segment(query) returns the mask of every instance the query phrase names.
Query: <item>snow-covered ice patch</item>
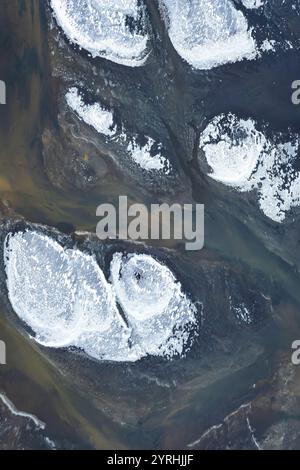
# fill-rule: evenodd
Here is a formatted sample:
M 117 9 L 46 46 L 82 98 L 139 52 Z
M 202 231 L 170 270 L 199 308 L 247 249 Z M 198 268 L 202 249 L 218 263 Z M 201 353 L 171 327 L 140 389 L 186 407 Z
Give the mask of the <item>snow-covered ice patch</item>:
M 122 360 L 127 349 L 127 343 L 128 331 L 118 312 L 111 287 L 107 282 L 103 273 L 94 259 L 78 250 L 65 249 L 55 241 L 48 237 L 35 232 L 28 231 L 6 236 L 4 252 L 7 280 L 8 295 L 12 306 L 18 317 L 29 326 L 35 334 L 35 340 L 42 345 L 49 347 L 65 347 L 73 345 L 83 349 L 90 355 L 97 358 L 117 360 Z
M 213 172 L 208 175 L 216 180 L 232 186 L 238 186 L 244 183 L 251 175 L 257 164 L 260 155 L 266 143 L 264 136 L 255 129 L 254 123 L 251 119 L 245 120 L 237 120 L 234 115 L 221 115 L 214 118 L 205 129 L 200 138 L 200 146 L 205 152 L 206 159 Z
M 150 256 L 145 254 L 134 254 L 125 256 L 120 253 L 115 253 L 111 265 L 111 277 L 117 298 L 127 319 L 133 330 L 132 339 L 144 348 L 144 353 L 155 355 L 160 354 L 171 356 L 175 354 L 182 354 L 190 336 L 190 330 L 196 321 L 196 308 L 182 291 L 181 285 L 170 270 Z
M 113 115 L 111 111 L 106 110 L 97 103 L 89 105 L 85 104 L 76 87 L 71 87 L 66 94 L 66 99 L 67 103 L 71 109 L 75 112 L 77 116 L 87 124 L 91 126 L 98 132 L 107 136 L 111 136 L 114 134 L 113 123 Z
M 278 45 L 275 40 L 271 40 L 267 39 L 263 41 L 260 47 L 260 50 L 263 52 L 275 52 L 276 50 L 276 46 Z
M 247 21 L 242 12 L 237 10 L 231 0 L 159 0 L 161 12 L 165 20 L 170 38 L 175 49 L 181 57 L 196 69 L 209 69 L 223 64 L 235 62 L 244 59 L 254 59 L 257 55 L 256 44 L 248 27 Z
M 162 154 L 163 150 L 162 145 L 150 137 L 146 137 L 146 143 L 143 145 L 139 144 L 136 137 L 129 139 L 124 129 L 118 136 L 116 127 L 114 124 L 114 118 L 112 112 L 103 108 L 99 103 L 89 104 L 85 104 L 77 88 L 73 87 L 68 90 L 65 97 L 67 104 L 75 113 L 83 121 L 94 129 L 99 133 L 113 139 L 117 142 L 126 147 L 126 153 L 131 158 L 132 162 L 142 169 L 148 172 L 153 171 L 163 173 L 167 175 L 170 174 L 172 168 L 169 160 Z
M 255 122 L 251 119 L 243 120 L 230 113 L 217 116 L 207 125 L 200 138 L 200 148 L 204 153 L 207 162 L 211 169 L 209 176 L 214 179 L 241 192 L 256 190 L 258 194 L 259 206 L 266 216 L 277 222 L 282 222 L 291 208 L 300 205 L 300 173 L 292 167 L 299 150 L 299 136 L 291 135 L 288 139 L 280 134 L 275 136 L 271 141 L 262 132 L 257 130 Z
M 191 327 L 195 325 L 196 308 L 181 290 L 181 286 L 171 271 L 148 255 L 129 255 L 125 258 L 119 253 L 114 255 L 111 265 L 111 283 L 108 282 L 93 256 L 84 253 L 76 249 L 67 249 L 46 235 L 28 230 L 7 235 L 4 244 L 4 258 L 7 281 L 8 296 L 15 313 L 33 332 L 35 341 L 44 346 L 54 348 L 75 346 L 98 360 L 127 361 L 135 361 L 147 355 L 165 356 L 170 357 L 183 354 L 191 335 Z M 122 307 L 126 320 L 121 313 L 117 302 Z
M 145 145 L 141 146 L 134 140 L 129 143 L 127 147 L 128 154 L 130 155 L 132 159 L 138 166 L 147 171 L 157 171 L 169 174 L 171 170 L 171 165 L 168 159 L 161 154 L 162 148 L 161 144 L 157 144 L 151 137 L 147 137 L 147 141 Z M 154 147 L 157 147 L 156 152 L 152 153 Z
M 139 66 L 144 64 L 148 53 L 147 48 L 148 36 L 145 30 L 145 9 L 138 0 L 121 0 L 117 2 L 110 0 L 51 0 L 51 5 L 58 24 L 63 30 L 66 35 L 71 41 L 87 51 L 94 57 L 100 57 L 108 59 L 119 64 L 130 66 Z
M 241 0 L 243 5 L 247 8 L 250 9 L 257 9 L 263 6 L 265 1 L 266 0 Z

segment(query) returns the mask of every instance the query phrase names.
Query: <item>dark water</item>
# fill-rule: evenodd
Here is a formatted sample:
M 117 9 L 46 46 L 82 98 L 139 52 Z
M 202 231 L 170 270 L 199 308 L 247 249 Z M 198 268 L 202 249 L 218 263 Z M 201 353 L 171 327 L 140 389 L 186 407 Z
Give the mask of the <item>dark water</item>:
M 290 102 L 291 82 L 299 78 L 300 50 L 280 51 L 263 59 L 226 66 L 207 72 L 192 72 L 177 56 L 165 37 L 161 50 L 167 49 L 170 73 L 175 76 L 175 85 L 165 90 L 161 104 L 155 108 L 165 122 L 169 122 L 172 145 L 177 149 L 173 158 L 182 168 L 189 185 L 182 197 L 188 201 L 206 203 L 206 254 L 186 254 L 186 263 L 201 264 L 204 257 L 248 269 L 258 280 L 261 275 L 272 282 L 270 293 L 274 299 L 274 317 L 261 328 L 244 336 L 242 341 L 233 352 L 223 344 L 218 354 L 184 359 L 175 364 L 144 361 L 136 365 L 98 364 L 75 355 L 75 360 L 65 352 L 51 353 L 38 347 L 14 325 L 3 309 L 0 318 L 1 339 L 6 341 L 8 364 L 0 369 L 0 388 L 19 409 L 36 415 L 47 424 L 45 433 L 54 441 L 57 447 L 80 448 L 181 448 L 198 439 L 205 431 L 246 402 L 282 392 L 273 381 L 274 374 L 290 356 L 290 343 L 300 335 L 299 314 L 300 303 L 298 266 L 291 261 L 290 245 L 280 251 L 266 241 L 260 220 L 245 221 L 242 205 L 209 184 L 196 168 L 193 159 L 193 142 L 177 137 L 186 131 L 185 123 L 175 123 L 181 115 L 195 131 L 195 140 L 203 124 L 212 116 L 229 111 L 255 118 L 258 122 L 269 121 L 273 130 L 300 132 L 300 110 Z M 119 174 L 87 192 L 54 187 L 45 173 L 42 154 L 42 135 L 45 127 L 56 126 L 60 90 L 64 85 L 61 77 L 51 77 L 47 2 L 42 0 L 0 0 L 0 78 L 6 81 L 8 88 L 8 105 L 0 108 L 0 197 L 2 203 L 30 221 L 68 230 L 73 227 L 78 231 L 96 231 L 95 207 L 107 198 L 114 200 L 121 194 L 128 194 L 133 201 L 141 202 L 141 189 Z M 119 107 L 134 127 L 152 126 L 147 122 L 138 122 L 144 95 L 157 92 L 158 82 L 153 75 L 155 69 L 158 78 L 165 73 L 155 64 L 135 73 L 111 65 L 112 72 L 103 64 L 104 73 L 118 75 L 120 80 L 140 82 L 143 90 L 139 103 L 134 101 L 134 85 Z M 299 35 L 300 25 L 285 2 L 269 1 L 266 11 L 269 29 L 276 36 L 279 30 L 285 31 L 286 39 Z M 266 405 L 263 419 L 253 415 L 255 431 L 262 438 L 271 421 L 276 421 L 278 410 Z M 149 9 L 158 32 L 162 27 L 154 5 L 150 0 Z M 264 22 L 255 12 L 247 13 L 250 24 Z M 297 224 L 290 227 L 297 239 Z M 42 447 L 41 441 L 36 438 L 35 447 Z M 150 201 L 154 195 L 147 195 L 144 200 Z

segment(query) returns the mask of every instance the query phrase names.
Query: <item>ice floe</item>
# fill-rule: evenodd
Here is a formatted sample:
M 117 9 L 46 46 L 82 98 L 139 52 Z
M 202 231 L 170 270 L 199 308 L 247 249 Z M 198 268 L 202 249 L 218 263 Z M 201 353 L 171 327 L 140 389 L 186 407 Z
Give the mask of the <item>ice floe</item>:
M 191 336 L 191 330 L 196 324 L 196 308 L 182 291 L 180 284 L 168 268 L 148 255 L 123 255 L 116 252 L 111 263 L 111 283 L 108 282 L 93 256 L 84 253 L 77 249 L 66 249 L 50 237 L 34 231 L 29 230 L 7 235 L 4 244 L 4 257 L 7 280 L 8 296 L 15 313 L 32 330 L 35 341 L 45 346 L 54 348 L 74 346 L 83 350 L 90 356 L 100 360 L 125 361 L 135 361 L 147 355 L 152 355 L 170 357 L 183 354 L 186 350 Z
M 113 123 L 113 115 L 111 111 L 106 110 L 97 103 L 89 105 L 85 104 L 80 94 L 78 89 L 75 87 L 71 87 L 66 94 L 66 100 L 68 105 L 77 115 L 77 116 L 87 124 L 93 127 L 99 133 L 107 136 L 111 136 L 114 134 Z
M 257 55 L 256 45 L 248 26 L 247 21 L 242 12 L 237 10 L 231 0 L 159 0 L 161 11 L 166 23 L 171 42 L 181 57 L 196 69 L 209 69 L 227 63 L 231 63 L 245 59 L 254 59 Z
M 51 0 L 51 5 L 58 24 L 63 30 L 66 35 L 71 41 L 87 51 L 94 57 L 100 57 L 108 59 L 119 64 L 130 66 L 139 66 L 144 64 L 148 53 L 147 48 L 148 36 L 145 30 L 145 9 L 138 0 L 120 0 L 116 2 L 112 0 Z
M 247 8 L 250 9 L 257 9 L 263 6 L 265 0 L 241 0 L 243 5 Z
M 165 174 L 169 174 L 171 170 L 171 165 L 168 159 L 161 154 L 162 150 L 162 145 L 155 142 L 150 136 L 146 138 L 147 141 L 145 145 L 141 145 L 137 143 L 136 139 L 131 140 L 127 147 L 128 154 L 130 155 L 132 159 L 138 166 L 147 171 L 155 171 L 164 172 Z M 156 151 L 153 152 L 154 147 L 156 147 Z
M 117 310 L 111 287 L 107 282 L 103 273 L 94 259 L 78 250 L 65 250 L 60 244 L 48 237 L 35 232 L 29 231 L 6 236 L 4 251 L 7 279 L 8 294 L 12 307 L 19 317 L 23 321 L 30 327 L 35 334 L 35 340 L 44 346 L 53 347 L 64 347 L 73 345 L 83 349 L 91 356 L 116 360 L 122 358 L 127 346 L 128 331 Z
M 78 88 L 72 87 L 67 92 L 65 97 L 68 105 L 80 119 L 93 128 L 99 133 L 107 137 L 114 138 L 114 141 L 125 147 L 126 152 L 134 164 L 147 172 L 152 171 L 163 173 L 169 175 L 172 169 L 170 161 L 163 155 L 163 150 L 162 145 L 146 135 L 145 139 L 146 143 L 142 145 L 138 141 L 136 136 L 129 138 L 125 129 L 118 135 L 114 122 L 114 118 L 112 112 L 103 108 L 99 103 L 89 104 L 85 104 L 82 97 L 79 92 Z
M 200 138 L 200 148 L 204 153 L 207 162 L 211 169 L 209 176 L 214 179 L 241 192 L 256 190 L 258 194 L 259 206 L 266 216 L 277 222 L 282 222 L 291 208 L 300 205 L 300 173 L 293 167 L 299 148 L 299 136 L 293 135 L 286 137 L 280 134 L 276 135 L 271 139 L 266 137 L 263 132 L 259 131 L 255 122 L 251 119 L 241 119 L 230 113 L 214 117 L 203 132 Z
M 190 335 L 190 327 L 195 324 L 195 307 L 182 291 L 181 285 L 170 270 L 150 256 L 145 254 L 139 254 L 123 255 L 117 252 L 113 258 L 111 265 L 111 277 L 117 298 L 127 319 L 133 330 L 133 340 L 138 342 L 144 349 L 145 353 L 156 355 L 159 352 L 170 357 L 174 354 L 182 354 Z

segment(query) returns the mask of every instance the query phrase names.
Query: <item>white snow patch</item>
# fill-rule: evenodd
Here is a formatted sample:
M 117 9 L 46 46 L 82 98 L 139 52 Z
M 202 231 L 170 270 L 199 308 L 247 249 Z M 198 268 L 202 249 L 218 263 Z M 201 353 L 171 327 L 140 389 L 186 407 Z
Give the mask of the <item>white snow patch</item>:
M 167 356 L 182 355 L 191 335 L 191 329 L 195 324 L 196 307 L 191 303 L 181 289 L 181 285 L 169 269 L 148 255 L 129 255 L 115 254 L 111 264 L 111 276 L 112 284 L 108 283 L 102 271 L 93 256 L 85 254 L 76 249 L 66 249 L 46 235 L 29 230 L 7 235 L 4 244 L 4 257 L 7 279 L 8 297 L 15 312 L 34 332 L 34 340 L 45 346 L 54 348 L 74 346 L 83 350 L 90 356 L 100 360 L 125 361 L 135 361 L 147 355 Z M 126 317 L 126 323 L 117 307 L 117 302 L 121 305 Z
M 137 139 L 133 138 L 128 144 L 128 140 L 125 129 L 118 137 L 116 134 L 116 127 L 113 127 L 113 112 L 106 110 L 97 103 L 90 105 L 84 103 L 76 87 L 71 87 L 66 94 L 66 101 L 69 107 L 75 112 L 77 116 L 87 124 L 93 127 L 97 132 L 110 138 L 114 137 L 116 141 L 127 145 L 127 153 L 131 158 L 134 163 L 144 170 L 151 171 L 161 172 L 167 175 L 170 174 L 172 167 L 170 162 L 166 157 L 162 155 L 162 145 L 155 142 L 155 140 L 147 136 L 145 145 L 138 144 Z M 153 152 L 154 146 L 157 149 Z
M 200 139 L 200 146 L 212 171 L 208 176 L 226 185 L 231 186 L 242 192 L 256 190 L 258 194 L 259 206 L 266 216 L 277 222 L 282 222 L 291 208 L 300 205 L 300 173 L 292 168 L 299 149 L 299 136 L 290 136 L 290 140 L 276 143 L 282 136 L 275 136 L 274 142 L 266 138 L 263 133 L 257 130 L 255 122 L 250 119 L 246 120 L 240 119 L 231 113 L 214 117 L 204 131 Z
M 134 162 L 143 169 L 147 171 L 154 171 L 152 170 L 163 172 L 166 174 L 169 174 L 171 170 L 171 165 L 168 159 L 161 155 L 162 146 L 159 143 L 158 148 L 158 153 L 151 155 L 151 148 L 157 143 L 151 138 L 147 136 L 147 142 L 144 146 L 140 146 L 135 140 L 131 141 L 128 145 L 127 150 Z
M 66 95 L 66 99 L 67 103 L 72 110 L 77 114 L 77 116 L 87 124 L 91 126 L 98 132 L 106 136 L 112 136 L 115 132 L 113 128 L 113 113 L 103 108 L 97 103 L 90 105 L 86 105 L 83 101 L 76 86 L 69 89 Z
M 271 40 L 265 39 L 267 40 L 264 40 L 260 47 L 260 50 L 264 52 L 270 52 L 270 51 L 274 52 L 276 49 L 276 42 L 275 40 Z
M 137 0 L 120 0 L 116 2 L 112 0 L 51 0 L 51 4 L 54 14 L 59 25 L 70 40 L 87 51 L 94 57 L 100 57 L 105 58 L 116 63 L 133 67 L 143 65 L 147 58 L 147 47 L 148 37 L 144 30 L 145 28 L 145 11 L 144 7 L 140 6 Z
M 257 164 L 260 154 L 266 143 L 264 136 L 256 130 L 253 120 L 237 120 L 234 115 L 229 114 L 228 116 L 222 115 L 215 117 L 207 126 L 201 136 L 200 141 L 200 147 L 204 150 L 207 162 L 213 170 L 209 176 L 216 180 L 232 186 L 238 186 L 246 181 L 251 175 Z
M 190 336 L 190 330 L 196 321 L 195 317 L 196 309 L 183 292 L 180 284 L 170 270 L 150 256 L 143 254 L 134 254 L 125 256 L 120 253 L 115 253 L 111 265 L 111 278 L 118 300 L 127 319 L 133 330 L 132 339 L 142 346 L 144 354 L 172 356 L 174 354 L 182 354 Z
M 97 358 L 116 360 L 122 360 L 127 354 L 127 340 L 129 336 L 129 332 L 117 310 L 113 293 L 111 287 L 107 282 L 103 273 L 94 259 L 78 250 L 70 250 L 62 248 L 57 242 L 46 236 L 36 232 L 26 231 L 7 236 L 5 241 L 4 255 L 7 278 L 8 297 L 14 310 L 20 318 L 33 330 L 37 342 L 48 347 L 65 347 L 73 345 L 83 349 L 88 354 Z
M 250 9 L 257 9 L 263 6 L 264 4 L 264 0 L 242 0 L 243 5 L 247 8 Z
M 238 11 L 230 0 L 159 0 L 162 15 L 165 20 L 173 46 L 181 57 L 196 69 L 210 69 L 223 64 L 235 62 L 244 59 L 254 59 L 258 55 L 256 44 L 248 27 L 247 21 L 242 12 Z

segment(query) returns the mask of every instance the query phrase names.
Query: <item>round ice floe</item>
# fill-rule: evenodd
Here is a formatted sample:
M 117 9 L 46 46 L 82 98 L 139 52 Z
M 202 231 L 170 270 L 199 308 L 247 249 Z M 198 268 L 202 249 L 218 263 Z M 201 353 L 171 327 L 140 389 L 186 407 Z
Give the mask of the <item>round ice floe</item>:
M 209 69 L 226 63 L 239 61 L 245 58 L 251 59 L 256 57 L 257 53 L 255 43 L 248 28 L 247 22 L 243 14 L 235 8 L 232 0 L 160 0 L 161 10 L 167 24 L 169 35 L 174 47 L 182 58 L 194 67 L 198 69 Z
M 117 298 L 128 321 L 132 328 L 132 338 L 133 344 L 139 344 L 145 354 L 159 355 L 163 354 L 169 356 L 176 354 L 181 354 L 188 341 L 191 329 L 196 321 L 195 317 L 196 309 L 183 292 L 180 284 L 170 270 L 150 256 L 143 254 L 134 254 L 125 256 L 120 253 L 115 253 L 111 265 L 111 277 Z
M 70 40 L 84 49 L 91 53 L 93 57 L 103 57 L 119 64 L 131 66 L 137 66 L 141 65 L 145 62 L 147 54 L 147 43 L 148 39 L 145 33 L 145 11 L 137 0 L 120 0 L 116 2 L 112 0 L 51 0 L 51 4 L 58 23 Z
M 76 87 L 71 87 L 66 95 L 66 100 L 68 105 L 77 115 L 77 116 L 87 124 L 91 126 L 98 132 L 106 136 L 112 136 L 115 132 L 113 128 L 113 113 L 103 108 L 97 103 L 90 105 L 86 105 L 83 101 Z
M 233 185 L 237 186 L 245 183 L 250 177 L 258 162 L 260 155 L 266 144 L 266 140 L 264 136 L 255 129 L 254 123 L 251 119 L 246 120 L 240 119 L 230 113 L 229 115 L 221 115 L 214 118 L 205 129 L 200 138 L 200 147 L 205 153 L 206 160 L 213 172 L 208 175 L 214 179 L 229 185 Z
M 165 174 L 169 174 L 171 171 L 171 165 L 168 159 L 161 154 L 161 145 L 158 146 L 158 151 L 152 156 L 151 152 L 156 143 L 151 137 L 147 137 L 147 143 L 143 146 L 139 145 L 135 139 L 128 144 L 127 149 L 128 153 L 134 162 L 141 168 L 147 171 L 153 171 L 162 172 Z
M 8 296 L 14 310 L 20 318 L 34 331 L 36 341 L 48 347 L 59 347 L 72 345 L 82 348 L 90 355 L 99 358 L 116 359 L 122 358 L 127 347 L 126 339 L 128 339 L 126 328 L 117 310 L 111 288 L 95 260 L 90 256 L 84 254 L 78 250 L 64 250 L 59 244 L 48 237 L 36 232 L 27 231 L 8 235 L 5 240 L 4 253 L 7 278 Z
M 244 192 L 256 189 L 258 196 L 259 206 L 266 216 L 277 222 L 282 222 L 291 208 L 300 205 L 300 173 L 294 169 L 293 164 L 299 151 L 299 136 L 292 135 L 285 137 L 280 134 L 274 136 L 272 140 L 267 139 L 262 132 L 257 130 L 255 122 L 251 119 L 243 120 L 232 114 L 216 116 L 208 125 L 200 137 L 200 148 L 204 153 L 207 162 L 211 168 L 210 177 L 222 183 Z

